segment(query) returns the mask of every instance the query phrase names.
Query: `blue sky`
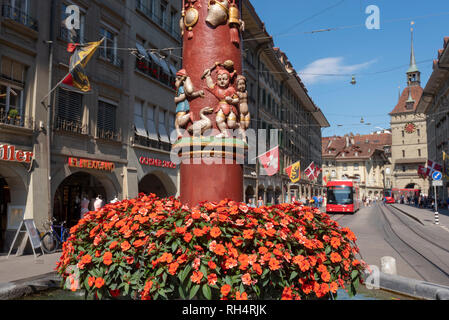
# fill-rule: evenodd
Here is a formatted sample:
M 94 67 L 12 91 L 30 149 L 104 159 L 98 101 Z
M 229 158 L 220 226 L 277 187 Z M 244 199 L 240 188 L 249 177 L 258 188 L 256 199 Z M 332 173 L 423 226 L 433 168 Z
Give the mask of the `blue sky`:
M 436 59 L 438 50 L 442 48 L 444 36 L 449 36 L 449 0 L 321 0 L 317 1 L 303 0 L 282 0 L 275 2 L 271 0 L 254 0 L 252 2 L 258 14 L 265 23 L 268 32 L 273 36 L 275 45 L 285 52 L 305 83 L 311 97 L 322 110 L 330 123 L 332 128 L 323 129 L 323 136 L 340 135 L 351 132 L 365 134 L 383 128 L 389 128 L 389 114 L 397 103 L 400 85 L 401 91 L 406 87 L 406 74 L 410 58 L 410 22 L 415 21 L 414 47 L 419 68 L 421 72 L 422 87 L 424 87 L 432 71 L 432 59 Z M 369 5 L 376 5 L 380 10 L 380 30 L 368 30 L 364 25 L 369 15 L 364 12 Z M 317 77 L 310 74 L 355 74 L 357 82 L 355 86 L 350 84 L 351 76 L 336 77 L 327 76 Z M 355 26 L 334 31 L 309 34 L 304 32 L 344 26 Z M 370 126 L 360 124 L 361 116 L 366 121 Z M 389 70 L 393 71 L 380 73 Z

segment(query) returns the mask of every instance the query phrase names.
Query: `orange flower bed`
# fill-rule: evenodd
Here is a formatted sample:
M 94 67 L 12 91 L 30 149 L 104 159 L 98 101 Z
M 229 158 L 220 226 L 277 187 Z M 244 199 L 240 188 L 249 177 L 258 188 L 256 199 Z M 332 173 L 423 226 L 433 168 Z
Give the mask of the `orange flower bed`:
M 159 199 L 153 195 L 141 195 L 137 198 L 107 205 L 97 212 L 90 212 L 70 230 L 71 235 L 63 246 L 63 253 L 55 269 L 65 278 L 69 278 L 73 286 L 74 265 L 78 266 L 79 283 L 89 297 L 101 299 L 124 297 L 135 299 L 318 299 L 334 297 L 339 288 L 346 288 L 350 295 L 354 295 L 366 264 L 356 259 L 358 249 L 355 244 L 356 238 L 351 230 L 341 227 L 326 214 L 312 208 L 303 206 L 299 203 L 274 205 L 270 207 L 250 208 L 244 204 L 226 200 L 216 203 L 205 202 L 194 208 L 189 208 L 173 198 Z

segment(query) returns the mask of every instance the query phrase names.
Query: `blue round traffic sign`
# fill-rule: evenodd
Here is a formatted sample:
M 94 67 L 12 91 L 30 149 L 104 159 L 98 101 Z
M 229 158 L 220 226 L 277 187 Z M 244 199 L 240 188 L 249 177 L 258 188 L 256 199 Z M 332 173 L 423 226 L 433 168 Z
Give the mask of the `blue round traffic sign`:
M 432 174 L 432 178 L 434 181 L 438 181 L 442 179 L 442 173 L 438 171 L 436 171 Z

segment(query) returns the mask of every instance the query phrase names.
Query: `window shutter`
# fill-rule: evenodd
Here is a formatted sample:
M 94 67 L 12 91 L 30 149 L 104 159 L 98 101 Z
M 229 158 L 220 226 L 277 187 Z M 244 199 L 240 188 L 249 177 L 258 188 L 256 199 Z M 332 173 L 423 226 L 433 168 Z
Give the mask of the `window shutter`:
M 58 93 L 57 106 L 57 115 L 59 119 L 69 121 L 73 121 L 78 123 L 82 123 L 82 95 L 78 93 L 66 90 L 59 89 Z
M 116 115 L 115 117 L 116 110 L 116 106 L 110 104 L 103 101 L 99 101 L 98 116 L 98 120 L 97 122 L 98 128 L 102 129 L 105 131 L 115 132 L 116 126 Z

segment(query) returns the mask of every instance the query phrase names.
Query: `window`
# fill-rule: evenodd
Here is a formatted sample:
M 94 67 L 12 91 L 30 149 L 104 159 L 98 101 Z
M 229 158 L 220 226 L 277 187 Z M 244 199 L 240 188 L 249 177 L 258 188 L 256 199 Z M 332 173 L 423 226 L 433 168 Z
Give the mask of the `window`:
M 417 133 L 419 137 L 420 135 L 420 129 L 417 129 Z M 418 141 L 418 143 L 419 143 L 419 142 Z
M 403 129 L 402 131 L 402 137 L 404 137 L 405 136 L 404 131 Z
M 23 84 L 25 80 L 25 77 L 26 67 L 22 64 L 6 57 L 3 57 L 1 63 L 1 75 L 2 77 L 7 79 L 8 80 L 12 80 Z
M 105 138 L 110 139 L 115 137 L 116 131 L 116 112 L 117 106 L 100 100 L 98 104 L 97 132 L 97 136 L 101 138 Z
M 405 158 L 405 150 L 402 150 L 402 157 Z
M 160 5 L 160 11 L 159 22 L 162 27 L 165 27 L 166 23 L 167 4 L 167 2 L 163 0 L 161 0 Z
M 354 170 L 357 171 L 359 170 L 359 163 L 354 163 Z
M 176 19 L 177 13 L 172 7 L 170 14 L 170 33 L 175 33 L 176 23 Z
M 136 3 L 136 8 L 140 10 L 147 15 L 151 17 L 154 12 L 154 0 L 137 0 Z
M 421 149 L 418 149 L 418 156 L 421 157 Z
M 406 166 L 402 166 L 402 171 L 405 172 L 406 172 Z
M 83 131 L 82 121 L 82 115 L 83 111 L 82 109 L 83 95 L 78 93 L 66 90 L 60 89 L 59 88 L 57 100 L 56 114 L 55 127 L 60 130 L 73 132 L 80 133 L 87 133 Z
M 343 166 L 343 171 L 347 171 L 347 163 L 344 163 Z
M 159 123 L 158 128 L 160 140 L 163 142 L 170 143 L 170 141 L 167 133 L 166 124 L 166 111 L 159 109 Z
M 118 40 L 117 33 L 103 26 L 100 29 L 100 37 L 105 39 L 100 48 L 100 56 L 115 65 L 121 66 L 121 61 L 117 55 L 117 44 Z
M 155 123 L 155 107 L 151 106 L 150 106 L 146 108 L 146 126 L 149 136 L 150 139 L 155 140 L 159 140 L 157 135 Z

